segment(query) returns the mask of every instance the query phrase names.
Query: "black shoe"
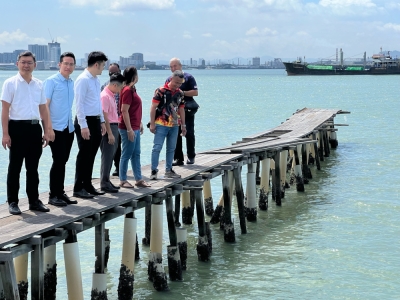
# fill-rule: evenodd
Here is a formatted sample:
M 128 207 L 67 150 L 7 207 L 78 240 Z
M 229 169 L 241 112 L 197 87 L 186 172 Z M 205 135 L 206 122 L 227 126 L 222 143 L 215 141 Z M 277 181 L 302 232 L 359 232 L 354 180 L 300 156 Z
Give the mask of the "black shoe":
M 116 168 L 112 174 L 112 176 L 119 176 L 119 170 L 117 169 Z
M 65 193 L 62 195 L 58 196 L 58 198 L 63 200 L 65 203 L 69 205 L 70 204 L 76 204 L 79 202 L 75 200 L 71 200 Z
M 110 182 L 112 188 L 119 190 L 121 188 L 119 186 L 115 186 L 114 184 Z
M 21 210 L 19 208 L 17 203 L 15 202 L 13 202 L 9 204 L 9 213 L 13 215 L 17 215 L 21 214 Z
M 49 204 L 60 207 L 67 206 L 67 203 L 61 199 L 60 199 L 57 197 L 50 197 L 48 203 Z
M 51 210 L 48 208 L 43 204 L 41 200 L 37 199 L 36 201 L 30 204 L 29 205 L 29 209 L 31 210 L 43 212 L 48 212 Z
M 92 188 L 87 190 L 90 194 L 97 196 L 99 195 L 103 195 L 106 193 L 104 192 L 94 188 Z
M 89 199 L 94 197 L 94 195 L 89 193 L 84 189 L 81 190 L 76 192 L 74 190 L 73 195 L 75 197 L 86 199 Z
M 101 191 L 104 191 L 106 193 L 118 193 L 118 189 L 114 189 L 113 187 L 109 186 L 110 187 L 105 187 L 101 188 Z
M 195 158 L 189 159 L 191 158 L 187 158 L 186 164 L 194 164 L 195 162 Z
M 184 165 L 184 162 L 181 160 L 180 160 L 177 159 L 173 161 L 172 166 L 179 166 Z

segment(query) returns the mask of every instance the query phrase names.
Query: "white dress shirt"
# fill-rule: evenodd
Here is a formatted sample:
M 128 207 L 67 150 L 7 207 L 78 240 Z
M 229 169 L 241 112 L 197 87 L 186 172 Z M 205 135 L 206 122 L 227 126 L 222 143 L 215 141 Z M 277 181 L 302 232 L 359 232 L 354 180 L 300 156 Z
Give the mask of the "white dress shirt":
M 75 82 L 74 89 L 76 108 L 76 112 L 78 123 L 81 128 L 87 128 L 86 116 L 100 116 L 101 122 L 104 122 L 104 117 L 103 115 L 100 97 L 100 82 L 98 78 L 91 75 L 91 74 L 86 68 L 78 77 Z
M 2 91 L 1 100 L 11 104 L 9 114 L 9 119 L 14 120 L 41 120 L 40 116 L 39 105 L 46 104 L 46 100 L 42 83 L 43 82 L 32 76 L 31 80 L 28 84 L 18 71 L 18 74 L 5 80 Z

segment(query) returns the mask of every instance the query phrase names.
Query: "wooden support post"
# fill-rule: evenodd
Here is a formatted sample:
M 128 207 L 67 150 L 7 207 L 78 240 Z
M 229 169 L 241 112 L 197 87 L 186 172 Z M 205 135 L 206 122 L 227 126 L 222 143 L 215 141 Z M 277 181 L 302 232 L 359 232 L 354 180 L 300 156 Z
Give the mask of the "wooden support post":
M 274 173 L 275 181 L 275 201 L 278 206 L 281 206 L 281 179 L 280 162 L 281 152 L 277 150 L 274 156 L 275 166 L 275 175 Z
M 134 281 L 134 273 L 135 251 L 136 246 L 137 242 L 137 219 L 135 218 L 133 213 L 130 213 L 125 216 L 124 223 L 122 254 L 120 273 L 118 289 L 118 299 L 133 299 Z
M 44 273 L 43 269 L 44 263 L 43 255 L 44 249 L 43 241 L 41 236 L 34 236 L 35 242 L 33 245 L 33 250 L 31 253 L 31 299 L 42 299 L 44 296 Z
M 105 269 L 105 222 L 95 226 L 95 258 L 96 256 L 94 272 L 92 275 L 92 283 L 91 300 L 107 299 L 107 274 L 104 273 Z
M 332 149 L 336 149 L 338 146 L 337 133 L 334 131 L 333 130 L 330 134 L 329 144 L 330 143 Z M 334 128 L 334 126 L 330 126 L 333 128 Z
M 44 299 L 49 300 L 56 300 L 57 274 L 56 251 L 56 245 L 54 244 L 44 248 L 44 264 L 43 262 L 44 268 Z
M 166 211 L 168 228 L 170 244 L 172 246 L 177 246 L 177 242 L 176 231 L 173 213 L 173 209 L 172 190 L 169 188 L 167 188 L 167 196 L 165 200 Z
M 223 214 L 223 193 L 220 197 L 219 201 L 210 220 L 210 222 L 211 224 L 215 224 L 219 223 Z
M 324 130 L 322 131 L 323 135 L 324 147 L 325 152 L 324 152 L 325 154 L 324 155 L 325 157 L 329 157 L 330 153 L 330 148 L 329 144 L 328 135 L 326 130 Z
M 316 162 L 317 170 L 318 170 L 322 169 L 320 167 L 320 162 L 318 150 L 318 146 L 317 143 L 313 143 L 314 155 L 314 157 Z M 312 139 L 315 140 L 317 140 L 317 131 L 313 131 L 312 135 Z
M 288 150 L 283 150 L 281 151 L 280 160 L 280 184 L 281 194 L 281 198 L 284 198 L 285 196 L 285 189 L 287 185 L 286 183 L 287 165 L 288 154 Z
M 211 255 L 212 251 L 212 234 L 210 224 L 209 222 L 205 222 L 206 229 L 206 233 L 208 244 L 209 252 Z
M 96 258 L 95 263 L 95 267 L 94 269 L 95 273 L 104 273 L 105 265 L 105 225 L 106 224 L 102 223 L 96 226 L 95 227 L 95 256 Z
M 236 195 L 238 211 L 239 211 L 239 216 L 241 231 L 242 235 L 247 233 L 246 222 L 245 210 L 244 201 L 244 195 L 242 182 L 241 175 L 241 167 L 236 167 L 233 171 L 234 180 L 235 184 Z
M 164 291 L 169 289 L 168 286 L 165 273 L 162 264 L 162 253 L 163 219 L 163 207 L 162 203 L 151 204 L 152 215 L 151 213 L 151 223 L 150 246 L 150 251 L 148 267 L 148 272 L 149 280 L 153 282 L 153 287 L 158 291 Z
M 197 250 L 198 260 L 203 261 L 208 261 L 209 259 L 210 253 L 208 243 L 206 228 L 205 222 L 204 209 L 202 195 L 202 191 L 200 190 L 194 190 L 196 204 L 197 218 L 198 228 L 199 234 L 197 246 Z
M 105 243 L 104 244 L 105 249 L 104 260 L 104 265 L 106 269 L 107 267 L 109 258 L 110 248 L 110 244 L 109 229 L 105 229 L 104 232 Z
M 20 297 L 19 290 L 16 278 L 16 271 L 14 265 L 12 251 L 0 251 L 0 275 L 2 283 L 2 290 L 0 290 L 0 294 L 2 291 L 4 299 L 17 299 L 19 300 L 24 299 Z
M 79 248 L 78 246 L 76 230 L 68 230 L 68 236 L 63 245 L 64 254 L 65 268 L 67 282 L 68 300 L 83 300 L 83 294 L 82 279 L 80 261 Z
M 171 281 L 182 281 L 183 278 L 182 273 L 182 267 L 180 257 L 179 247 L 176 244 L 175 246 L 169 245 L 167 248 L 168 261 L 169 277 Z
M 152 215 L 151 208 L 152 206 L 150 202 L 148 202 L 145 207 L 145 236 L 142 240 L 142 244 L 147 246 L 150 245 L 151 227 L 151 221 Z
M 192 224 L 192 216 L 193 218 L 192 209 L 190 195 L 190 191 L 186 190 L 182 193 L 181 200 L 182 198 L 182 223 L 186 225 L 188 225 Z
M 14 261 L 16 277 L 16 281 L 18 285 L 19 295 L 20 299 L 27 299 L 28 291 L 28 281 L 27 277 L 28 273 L 28 253 L 25 253 L 15 258 Z
M 176 229 L 177 233 L 177 241 L 179 249 L 180 257 L 181 262 L 182 270 L 186 270 L 187 266 L 187 229 L 185 228 L 178 228 Z
M 257 219 L 257 209 L 256 190 L 256 186 L 255 169 L 253 163 L 247 164 L 247 166 L 248 171 L 247 174 L 247 185 L 246 189 L 247 193 L 247 219 L 249 222 L 256 221 Z
M 224 218 L 224 240 L 227 242 L 235 242 L 234 224 L 233 223 L 231 217 L 231 201 L 230 196 L 231 192 L 229 189 L 230 185 L 228 172 L 230 171 L 225 170 L 222 176 L 223 193 L 224 201 L 224 211 L 225 209 Z M 255 181 L 255 177 L 254 175 L 254 179 Z
M 264 211 L 268 210 L 268 199 L 269 189 L 270 169 L 270 158 L 266 158 L 261 161 L 261 174 L 260 187 L 259 204 L 259 208 Z
M 304 190 L 304 185 L 300 159 L 299 152 L 298 150 L 302 151 L 301 150 L 301 147 L 299 150 L 298 146 L 294 149 L 294 160 L 295 164 L 294 169 L 294 173 L 296 180 L 296 190 L 299 191 L 303 192 Z
M 168 268 L 170 279 L 173 281 L 182 280 L 182 268 L 179 254 L 179 250 L 177 244 L 177 237 L 174 219 L 173 210 L 172 189 L 168 188 L 166 190 L 167 196 L 165 200 L 167 219 L 169 236 L 170 244 L 167 248 L 168 260 Z
M 256 185 L 260 185 L 261 180 L 260 173 L 260 160 L 258 160 L 256 164 L 256 172 L 255 170 L 256 176 L 255 174 L 256 178 Z
M 175 226 L 180 227 L 181 225 L 180 220 L 179 222 L 180 217 L 181 203 L 181 195 L 179 194 L 175 196 L 174 216 Z
M 205 207 L 205 211 L 208 216 L 212 216 L 214 212 L 213 203 L 213 201 L 211 189 L 211 185 L 210 180 L 206 180 L 204 181 L 203 190 Z
M 324 161 L 324 150 L 323 133 L 321 129 L 319 132 L 318 130 L 318 150 L 320 161 Z
M 306 144 L 302 144 L 301 146 L 300 144 L 301 149 L 301 153 L 302 157 L 301 162 L 302 160 L 302 170 L 304 183 L 306 184 L 310 181 L 307 179 L 312 179 L 312 174 L 310 169 L 308 166 L 308 159 L 307 155 Z
M 272 159 L 274 158 L 270 159 L 270 163 L 271 183 L 271 188 L 272 200 L 275 201 L 276 201 L 276 194 L 275 196 L 276 188 L 276 182 L 275 169 L 276 163 L 274 159 Z
M 191 216 L 190 218 L 192 222 L 193 220 L 194 215 L 195 201 L 195 195 L 194 190 L 190 190 L 190 209 Z

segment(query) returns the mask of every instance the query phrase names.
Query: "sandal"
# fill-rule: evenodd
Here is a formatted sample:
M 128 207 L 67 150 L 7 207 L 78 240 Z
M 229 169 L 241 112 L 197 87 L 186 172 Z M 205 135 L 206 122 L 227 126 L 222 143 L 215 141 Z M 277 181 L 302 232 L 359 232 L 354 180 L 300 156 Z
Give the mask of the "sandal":
M 142 179 L 143 180 L 140 180 L 134 184 L 138 187 L 150 187 L 151 185 L 146 182 Z
M 121 181 L 119 185 L 120 187 L 125 188 L 134 188 L 134 186 L 130 183 L 127 181 Z

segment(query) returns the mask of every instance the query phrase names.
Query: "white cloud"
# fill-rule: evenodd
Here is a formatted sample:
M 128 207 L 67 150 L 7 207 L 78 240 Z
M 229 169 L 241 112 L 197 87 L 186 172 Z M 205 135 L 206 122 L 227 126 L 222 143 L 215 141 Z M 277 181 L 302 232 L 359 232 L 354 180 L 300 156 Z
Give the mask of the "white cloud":
M 211 11 L 222 11 L 228 8 L 242 8 L 244 7 L 248 9 L 253 9 L 257 10 L 262 9 L 286 11 L 301 10 L 302 5 L 300 0 L 227 0 L 223 1 L 219 0 L 203 0 L 206 2 L 214 2 L 215 6 L 211 7 Z
M 161 10 L 170 9 L 175 6 L 175 0 L 117 0 L 113 1 L 105 0 L 60 0 L 62 3 L 67 4 L 74 6 L 90 6 L 101 7 L 102 9 L 95 10 L 96 14 L 103 15 L 121 15 L 125 12 L 129 12 L 139 10 Z
M 380 28 L 384 30 L 387 29 L 393 30 L 399 32 L 400 32 L 400 24 L 387 23 L 388 24 L 386 24 Z
M 212 34 L 210 33 L 205 33 L 201 35 L 204 37 L 212 37 Z
M 372 8 L 370 7 L 376 7 L 376 5 L 370 0 L 322 0 L 318 2 L 320 3 L 319 4 L 324 7 L 331 7 L 336 8 L 354 6 L 359 6 Z
M 272 35 L 276 35 L 277 33 L 277 31 L 276 30 L 272 30 L 266 27 L 262 29 L 258 29 L 258 27 L 254 27 L 245 32 L 248 37 L 249 36 L 259 36 Z
M 191 39 L 193 37 L 189 34 L 191 33 L 187 31 L 184 31 L 183 36 L 183 38 L 187 39 Z
M 40 38 L 30 37 L 19 29 L 16 30 L 12 32 L 4 31 L 0 34 L 0 45 L 4 45 L 8 44 L 12 45 L 15 44 L 19 44 L 23 42 L 26 43 L 46 43 L 47 40 L 44 38 Z

